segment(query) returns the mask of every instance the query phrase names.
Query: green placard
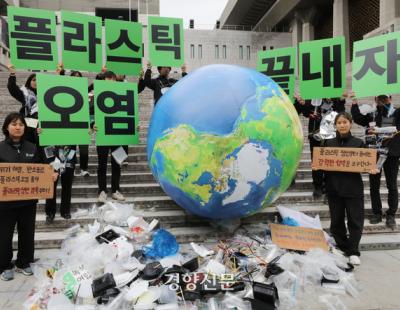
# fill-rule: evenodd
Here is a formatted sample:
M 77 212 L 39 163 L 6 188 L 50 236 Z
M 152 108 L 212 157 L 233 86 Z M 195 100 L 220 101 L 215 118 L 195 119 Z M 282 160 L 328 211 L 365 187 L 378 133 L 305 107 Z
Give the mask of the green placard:
M 400 68 L 399 64 L 400 52 L 400 32 L 395 32 L 356 42 L 355 41 L 353 50 L 352 79 L 352 88 L 357 97 L 376 96 L 382 94 L 391 94 L 400 92 L 400 86 L 398 74 Z
M 99 72 L 102 67 L 102 21 L 100 17 L 92 16 L 84 14 L 80 14 L 67 11 L 62 11 L 61 17 L 62 33 L 62 56 L 65 69 L 68 69 L 84 71 Z
M 96 136 L 96 145 L 114 146 L 123 145 L 133 145 L 139 143 L 139 135 L 137 128 L 139 123 L 138 104 L 138 97 L 137 84 L 133 83 L 109 81 L 95 80 L 94 83 L 95 121 L 97 129 Z
M 184 61 L 184 47 L 183 24 L 183 20 L 179 18 L 170 18 L 153 16 L 149 16 L 148 21 L 148 34 L 149 54 L 150 62 L 155 66 L 164 66 L 179 67 L 183 65 Z
M 257 70 L 263 73 L 274 80 L 282 89 L 286 92 L 290 99 L 294 99 L 295 81 L 296 77 L 295 73 L 296 67 L 296 57 L 297 55 L 295 47 L 291 47 L 287 48 L 283 48 L 264 51 L 258 51 Z
M 299 50 L 300 78 L 299 83 L 301 98 L 306 99 L 331 98 L 341 97 L 346 86 L 345 51 L 345 37 L 336 37 L 336 38 L 304 42 L 300 43 Z
M 37 74 L 37 98 L 39 113 L 39 126 L 43 132 L 39 135 L 40 145 L 44 146 L 49 145 L 85 145 L 90 144 L 89 123 L 89 107 L 87 89 L 88 91 L 88 82 L 86 78 L 74 77 L 55 75 Z
M 10 44 L 10 54 L 11 62 L 16 68 L 36 70 L 55 70 L 58 62 L 58 56 L 56 38 L 56 20 L 54 11 L 35 9 L 22 8 L 8 5 L 9 40 Z
M 138 76 L 142 68 L 141 58 L 142 60 L 142 25 L 139 23 L 125 21 L 106 19 L 105 21 L 106 37 L 106 48 L 107 60 L 106 65 L 107 69 L 112 71 L 117 74 L 121 74 Z

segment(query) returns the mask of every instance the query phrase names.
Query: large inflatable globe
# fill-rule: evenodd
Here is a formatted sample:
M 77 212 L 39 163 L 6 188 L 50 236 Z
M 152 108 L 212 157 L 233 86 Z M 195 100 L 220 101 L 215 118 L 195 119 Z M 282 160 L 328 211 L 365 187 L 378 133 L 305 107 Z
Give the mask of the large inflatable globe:
M 267 76 L 250 69 L 229 65 L 209 65 L 190 73 L 166 92 L 156 105 L 150 124 L 147 149 L 149 164 L 154 175 L 165 192 L 179 205 L 190 212 L 205 217 L 216 219 L 238 218 L 252 214 L 274 202 L 290 185 L 295 174 L 302 151 L 303 137 L 301 124 L 293 104 L 279 86 Z

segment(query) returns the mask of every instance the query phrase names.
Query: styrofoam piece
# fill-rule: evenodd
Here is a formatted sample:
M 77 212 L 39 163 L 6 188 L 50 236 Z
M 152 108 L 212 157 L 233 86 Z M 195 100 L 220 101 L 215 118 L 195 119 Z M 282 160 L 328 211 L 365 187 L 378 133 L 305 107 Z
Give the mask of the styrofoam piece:
M 190 244 L 193 249 L 199 256 L 204 257 L 215 254 L 214 253 L 214 251 L 208 249 L 202 245 L 198 245 L 197 243 L 191 242 Z

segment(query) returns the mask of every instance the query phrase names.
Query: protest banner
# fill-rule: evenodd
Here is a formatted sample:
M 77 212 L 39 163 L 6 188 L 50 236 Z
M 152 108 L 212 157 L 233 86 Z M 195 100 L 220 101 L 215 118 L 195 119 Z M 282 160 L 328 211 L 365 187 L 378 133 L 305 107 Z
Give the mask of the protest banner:
M 9 39 L 10 45 L 10 59 L 12 64 L 18 69 L 47 70 L 55 70 L 58 62 L 58 58 L 56 36 L 56 19 L 54 11 L 16 7 L 14 6 L 8 6 Z
M 320 248 L 326 251 L 330 250 L 325 238 L 323 230 L 301 227 L 296 227 L 284 225 L 274 224 L 270 224 L 269 227 L 271 231 L 272 242 L 281 248 L 286 249 L 303 251 L 307 251 L 313 248 Z
M 30 164 L 8 163 L 0 163 L 0 201 L 32 200 L 35 199 L 47 199 L 53 197 L 54 185 L 53 178 L 54 170 L 50 165 L 44 164 Z
M 150 62 L 155 66 L 164 66 L 179 67 L 183 65 L 184 61 L 184 51 L 183 20 L 178 18 L 170 18 L 154 16 L 149 16 L 148 21 L 148 45 Z
M 139 23 L 116 20 L 106 19 L 105 21 L 106 43 L 106 65 L 107 69 L 112 71 L 117 74 L 121 74 L 138 76 L 142 68 L 142 55 L 143 51 L 142 46 L 142 25 Z
M 66 11 L 62 11 L 61 14 L 62 36 L 62 57 L 65 68 L 75 70 L 97 72 L 101 70 L 103 61 L 102 54 L 102 21 L 100 17 Z
M 345 47 L 345 37 L 334 37 L 336 38 L 311 41 L 301 42 L 299 46 L 299 82 L 300 94 L 303 99 L 311 99 L 332 98 L 341 97 L 346 86 Z
M 264 51 L 259 51 L 258 54 L 257 67 L 257 71 L 263 73 L 274 80 L 287 94 L 291 100 L 294 98 L 294 94 L 296 74 L 296 64 L 297 52 L 295 47 L 290 47 L 288 48 L 283 48 Z
M 365 172 L 369 172 L 376 169 L 377 157 L 377 149 L 355 148 L 344 148 L 322 147 L 315 147 L 313 150 L 313 154 L 312 169 L 315 170 L 338 171 L 347 172 L 356 172 L 360 173 Z
M 96 136 L 96 145 L 131 145 L 139 143 L 139 135 L 137 128 L 139 123 L 138 104 L 138 92 L 136 83 L 122 83 L 111 81 L 106 81 L 96 80 L 94 83 L 95 121 L 97 129 Z
M 400 56 L 400 31 L 391 33 L 359 41 L 354 43 L 352 68 L 353 74 L 352 83 L 352 87 L 357 97 L 376 96 L 382 94 L 390 94 L 399 92 L 399 79 L 398 74 L 400 68 L 399 64 Z
M 89 123 L 90 122 L 88 96 L 87 94 L 88 86 L 87 78 L 73 77 L 55 75 L 37 74 L 37 99 L 39 111 L 39 127 L 43 130 L 39 137 L 40 146 L 53 145 L 90 145 Z

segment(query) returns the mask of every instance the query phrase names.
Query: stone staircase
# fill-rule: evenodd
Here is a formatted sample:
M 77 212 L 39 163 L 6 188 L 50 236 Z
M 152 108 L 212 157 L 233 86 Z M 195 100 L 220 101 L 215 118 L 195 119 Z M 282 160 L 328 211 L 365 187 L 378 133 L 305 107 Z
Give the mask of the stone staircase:
M 135 213 L 148 221 L 159 219 L 163 227 L 169 230 L 176 236 L 178 241 L 183 243 L 192 241 L 209 242 L 230 236 L 229 234 L 216 230 L 208 220 L 190 214 L 175 204 L 163 191 L 152 175 L 147 164 L 146 147 L 146 139 L 149 119 L 152 112 L 152 92 L 147 89 L 139 95 L 140 131 L 140 144 L 129 148 L 128 166 L 122 166 L 121 185 L 121 191 L 127 198 L 127 202 L 135 204 Z M 330 220 L 328 207 L 321 200 L 314 200 L 312 194 L 311 161 L 308 140 L 305 139 L 304 147 L 296 178 L 296 184 L 280 197 L 274 206 L 266 209 L 255 215 L 242 219 L 242 223 L 249 231 L 260 232 L 265 229 L 265 223 L 275 220 L 277 213 L 276 206 L 281 205 L 301 211 L 312 216 L 319 215 L 325 230 L 329 231 L 329 224 Z M 38 205 L 36 240 L 36 248 L 57 248 L 66 236 L 65 229 L 77 224 L 85 225 L 95 220 L 89 216 L 76 219 L 64 220 L 57 215 L 55 221 L 52 225 L 45 225 L 44 201 L 40 201 Z M 97 197 L 97 157 L 94 144 L 90 147 L 89 170 L 92 176 L 85 178 L 78 176 L 74 179 L 72 194 L 72 212 L 81 209 L 90 209 L 94 204 Z M 383 224 L 377 225 L 370 225 L 366 219 L 361 245 L 362 250 L 391 249 L 400 248 L 400 230 L 390 231 Z M 8 94 L 7 85 L 8 73 L 0 71 L 0 123 L 2 124 L 5 116 L 12 111 L 18 111 L 21 105 Z M 372 214 L 370 203 L 368 175 L 363 176 L 365 187 L 366 218 Z M 25 82 L 28 72 L 17 72 L 17 80 L 20 85 Z M 353 135 L 363 136 L 363 128 L 354 125 Z M 382 186 L 382 194 L 385 207 L 386 203 L 387 191 L 384 180 Z M 302 117 L 304 136 L 307 137 L 307 120 Z M 107 179 L 110 185 L 110 178 L 111 168 L 109 163 Z M 16 246 L 17 235 L 13 241 Z M 88 77 L 93 78 L 93 74 Z

